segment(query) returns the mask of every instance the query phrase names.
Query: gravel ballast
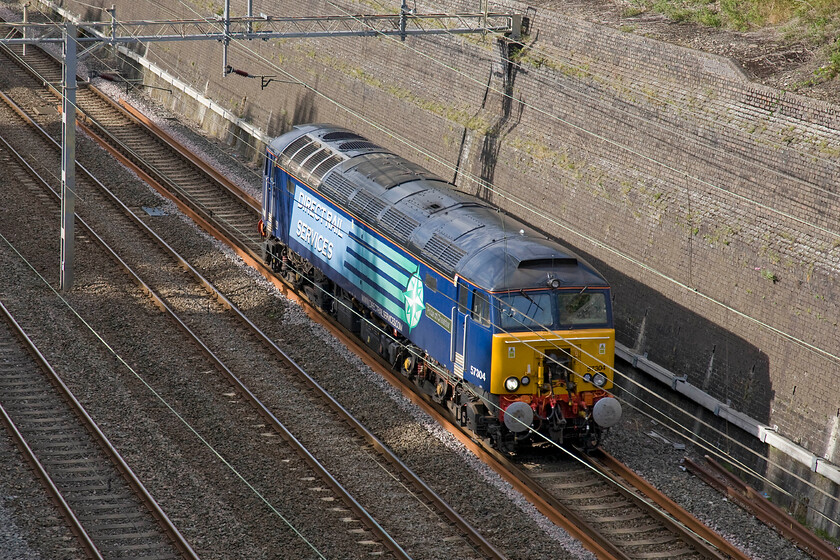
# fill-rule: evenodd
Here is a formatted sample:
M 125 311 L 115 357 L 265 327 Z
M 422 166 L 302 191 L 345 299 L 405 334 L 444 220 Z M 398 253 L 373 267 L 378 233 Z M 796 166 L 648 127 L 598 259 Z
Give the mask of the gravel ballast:
M 87 147 L 83 153 L 95 162 L 92 167 L 107 171 L 110 183 L 121 185 L 133 204 L 162 207 L 169 216 L 156 225 L 160 233 L 221 288 L 302 365 L 346 407 L 374 431 L 469 520 L 486 531 L 512 558 L 592 558 L 591 554 L 550 523 L 508 485 L 464 449 L 459 443 L 372 371 L 317 324 L 312 323 L 297 305 L 292 304 L 221 245 L 195 230 L 190 221 L 177 215 L 174 207 L 140 185 L 127 171 L 112 171 L 112 161 L 104 152 Z M 714 528 L 720 529 L 757 559 L 803 559 L 807 556 L 679 467 L 679 459 L 686 453 L 646 435 L 653 427 L 650 421 L 625 409 L 626 418 L 606 439 L 605 449 L 630 466 Z M 32 528 L 36 525 L 26 508 L 10 506 L 19 496 L 8 475 L 0 478 L 0 558 L 40 558 L 27 544 L 49 537 Z M 227 154 L 226 148 L 206 139 L 189 126 L 171 121 L 175 117 L 157 108 L 155 118 L 159 125 L 167 127 L 203 156 L 243 182 L 254 194 L 259 192 L 258 172 Z M 107 286 L 86 285 L 78 292 L 89 301 L 84 311 L 120 330 L 119 318 L 106 315 L 112 311 L 100 296 L 112 295 Z M 13 292 L 22 285 L 14 280 L 27 274 L 20 268 L 4 278 L 0 297 L 15 296 L 23 307 L 26 298 Z M 23 227 L 31 228 L 24 206 L 4 207 L 6 228 L 16 221 Z M 166 347 L 155 347 L 156 339 L 137 341 L 149 354 L 166 354 Z M 192 526 L 202 523 L 203 512 L 195 512 L 191 518 L 174 520 Z M 145 418 L 126 415 L 138 430 L 150 429 Z M 46 313 L 52 313 L 42 299 L 33 299 L 31 305 Z M 7 454 L 5 442 L 0 449 L 4 463 L 14 463 L 14 454 Z M 57 240 L 57 226 L 41 230 L 42 234 Z M 237 528 L 231 527 L 231 535 L 207 535 L 206 539 L 233 538 Z M 126 394 L 118 407 L 130 406 L 131 396 Z M 94 265 L 81 260 L 80 278 L 84 278 L 84 267 Z M 160 465 L 147 465 L 149 473 L 157 473 Z M 131 437 L 121 426 L 115 436 Z M 144 458 L 136 455 L 131 461 L 141 464 Z M 167 467 L 169 473 L 177 472 L 177 464 Z M 13 258 L 10 251 L 2 251 L 3 258 Z M 171 500 L 180 499 L 173 487 Z M 130 102 L 140 106 L 141 100 L 133 97 Z M 17 230 L 19 242 L 27 236 Z M 689 445 L 688 452 L 699 456 Z

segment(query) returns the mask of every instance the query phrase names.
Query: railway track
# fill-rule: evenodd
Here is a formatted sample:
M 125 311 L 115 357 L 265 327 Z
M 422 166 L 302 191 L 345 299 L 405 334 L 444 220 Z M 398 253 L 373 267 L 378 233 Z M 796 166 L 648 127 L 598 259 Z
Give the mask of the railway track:
M 600 544 L 609 550 L 612 557 L 626 559 L 649 559 L 662 558 L 685 560 L 736 558 L 747 560 L 747 556 L 711 531 L 607 454 L 599 451 L 590 455 L 575 453 L 570 456 L 554 456 L 533 462 L 521 457 L 517 459 L 518 466 L 510 468 L 522 483 L 534 488 L 540 488 L 548 500 L 557 504 L 578 527 L 588 527 L 592 533 L 600 535 L 604 538 Z
M 53 369 L 18 322 L 0 301 L 0 416 L 71 528 L 79 543 L 78 548 L 91 558 L 116 558 L 121 557 L 165 559 L 198 558 L 188 544 Z
M 681 560 L 710 558 L 717 559 L 749 560 L 750 556 L 712 530 L 615 459 L 600 451 L 589 455 L 577 453 L 568 454 L 542 453 L 529 458 L 523 455 L 511 458 L 474 440 L 471 435 L 452 423 L 444 409 L 424 396 L 414 394 L 412 400 L 445 426 L 467 447 L 519 491 L 548 518 L 580 541 L 600 559 L 616 560 L 670 558 Z M 379 371 L 396 385 L 404 382 L 387 370 L 387 365 L 379 363 Z
M 81 81 L 77 93 L 78 124 L 104 148 L 143 177 L 165 196 L 174 196 L 188 204 L 189 208 L 204 220 L 213 222 L 219 230 L 218 234 L 236 239 L 241 246 L 254 255 L 260 255 L 260 240 L 254 225 L 259 218 L 259 202 L 191 153 L 187 148 L 173 149 L 177 145 L 150 121 L 131 107 L 123 108 L 97 89 Z M 55 103 L 46 95 L 42 96 L 43 102 L 22 107 L 37 123 L 46 124 L 55 110 L 59 110 L 60 91 L 58 87 L 62 80 L 60 63 L 42 49 L 30 47 L 24 59 L 21 45 L 0 48 L 7 61 L 30 76 L 28 87 L 44 86 L 44 94 L 50 94 Z M 18 83 L 25 83 L 20 74 L 17 79 Z
M 585 472 L 592 472 L 583 468 L 565 474 L 543 470 L 522 485 L 531 487 L 532 501 L 542 501 L 544 513 L 555 519 L 565 516 L 573 519 L 566 526 L 586 527 L 595 537 L 590 544 L 601 558 L 677 558 L 681 559 L 741 557 L 736 549 L 721 542 L 715 544 L 727 552 L 720 552 L 694 536 L 691 530 L 640 504 L 638 496 L 634 497 L 616 489 L 614 484 L 607 484 L 601 474 L 597 479 L 583 480 Z M 214 207 L 212 212 L 206 212 L 201 201 L 211 198 L 222 205 L 227 201 L 239 198 L 235 193 L 222 198 L 209 188 L 204 195 L 192 190 L 188 196 L 179 195 L 177 190 L 167 195 L 176 200 L 177 204 L 217 237 L 227 237 L 229 242 L 247 261 L 275 283 L 280 283 L 259 261 L 259 251 L 254 248 L 252 235 L 244 229 L 228 227 L 227 221 L 242 201 L 231 202 L 231 210 L 225 211 L 222 206 Z M 166 191 L 165 185 L 177 183 L 176 179 L 156 178 L 150 170 L 162 171 L 163 166 L 153 166 L 125 154 L 137 154 L 138 150 L 115 146 L 108 150 L 122 159 L 128 165 L 149 177 L 160 191 Z M 500 468 L 511 473 L 519 472 L 523 481 L 529 478 L 522 470 L 508 464 Z M 103 134 L 102 142 L 107 144 L 115 135 Z M 110 120 L 101 115 L 95 121 L 102 123 Z M 586 497 L 596 503 L 578 503 Z M 259 216 L 255 211 L 250 217 L 254 223 Z M 364 352 L 364 348 L 355 343 L 357 352 Z M 551 479 L 556 483 L 552 490 Z M 577 501 L 568 496 L 578 496 Z M 376 361 L 369 358 L 368 363 Z M 336 333 L 334 324 L 331 328 Z
M 126 265 L 126 271 L 159 308 L 167 313 L 233 387 L 232 398 L 247 401 L 260 415 L 266 426 L 282 436 L 319 476 L 304 478 L 308 484 L 319 478 L 375 537 L 358 539 L 358 547 L 375 552 L 378 544 L 395 557 L 407 559 L 408 554 L 338 479 L 350 480 L 376 490 L 378 517 L 390 520 L 405 512 L 408 503 L 417 512 L 412 523 L 422 520 L 435 528 L 435 538 L 442 538 L 451 552 L 465 558 L 502 558 L 501 554 L 437 495 L 404 464 L 333 399 L 203 276 L 144 224 L 144 219 L 123 204 L 99 182 L 84 173 L 77 184 L 86 206 L 98 216 L 109 216 L 106 221 L 113 222 L 117 212 L 128 217 L 133 226 L 117 225 L 118 234 L 113 243 L 119 246 L 119 255 L 85 224 L 88 235 L 97 239 L 116 262 L 136 261 L 147 267 L 149 261 L 161 261 L 142 278 Z M 265 405 L 250 387 L 259 385 L 266 394 L 278 383 L 284 388 L 286 401 L 296 399 L 298 407 L 283 407 L 283 400 Z M 315 456 L 333 458 L 337 454 L 342 458 L 357 456 L 358 462 L 343 465 L 340 473 L 334 474 L 342 462 L 334 460 L 329 470 Z M 183 300 L 194 300 L 200 298 L 208 302 L 185 312 L 174 311 L 183 306 Z M 331 434 L 328 447 L 313 451 L 326 428 Z M 277 411 L 282 411 L 297 428 L 293 435 L 279 419 Z M 50 151 L 49 141 L 42 140 L 39 146 L 28 151 L 44 154 Z M 151 251 L 145 242 L 142 248 L 135 246 L 141 237 L 154 241 L 158 251 Z M 309 433 L 301 434 L 300 425 L 311 422 L 311 418 L 318 418 L 317 424 L 310 427 Z M 231 349 L 227 333 L 236 332 L 238 339 L 235 348 Z M 193 277 L 193 286 L 185 287 L 183 275 L 185 270 Z M 27 120 L 26 111 L 17 106 L 15 111 L 20 119 Z M 259 373 L 267 366 L 272 375 L 269 380 Z M 24 134 L 20 134 L 15 141 L 25 142 Z M 308 393 L 306 405 L 300 399 Z M 47 132 L 40 129 L 43 139 Z

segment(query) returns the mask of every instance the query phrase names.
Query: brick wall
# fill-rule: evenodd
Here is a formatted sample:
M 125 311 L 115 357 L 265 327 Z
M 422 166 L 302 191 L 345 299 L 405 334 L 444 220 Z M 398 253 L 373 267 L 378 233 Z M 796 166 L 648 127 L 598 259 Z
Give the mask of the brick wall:
M 742 411 L 768 423 L 817 454 L 840 463 L 840 449 L 830 448 L 829 433 L 840 412 L 840 399 L 833 390 L 840 386 L 840 285 L 840 108 L 748 82 L 732 61 L 567 18 L 540 5 L 506 1 L 491 6 L 491 10 L 527 13 L 531 24 L 526 48 L 506 81 L 498 44 L 476 37 L 409 38 L 404 44 L 386 38 L 341 38 L 258 42 L 230 48 L 230 65 L 257 74 L 295 77 L 312 87 L 275 82 L 262 91 L 258 81 L 232 76 L 221 79 L 221 47 L 214 43 L 171 43 L 150 46 L 149 58 L 275 136 L 297 122 L 328 121 L 353 128 L 401 154 L 415 160 L 577 248 L 601 268 L 614 285 L 618 338 Z M 322 2 L 271 1 L 255 2 L 255 13 L 290 16 L 338 13 Z M 178 5 L 164 16 L 147 10 L 148 3 L 116 2 L 120 18 L 196 17 Z M 418 5 L 418 11 L 475 11 L 479 3 L 452 0 Z M 186 101 L 157 91 L 159 100 L 177 109 Z M 244 1 L 233 3 L 233 15 L 245 14 Z M 371 12 L 369 5 L 359 3 L 352 12 Z M 506 87 L 515 101 L 504 103 Z

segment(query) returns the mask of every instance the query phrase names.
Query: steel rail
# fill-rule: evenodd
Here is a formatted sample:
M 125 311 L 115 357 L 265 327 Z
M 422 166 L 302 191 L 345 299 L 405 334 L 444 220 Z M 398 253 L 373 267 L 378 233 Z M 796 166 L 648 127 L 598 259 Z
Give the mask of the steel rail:
M 279 279 L 274 274 L 269 268 L 261 266 L 263 275 L 267 274 L 276 282 L 281 282 L 290 298 L 300 304 L 309 317 L 326 329 L 341 342 L 353 350 L 358 357 L 376 373 L 383 377 L 405 397 L 432 417 L 441 426 L 448 431 L 463 445 L 518 491 L 555 525 L 562 528 L 579 541 L 600 560 L 632 560 L 611 543 L 600 535 L 583 520 L 546 492 L 536 483 L 530 486 L 520 481 L 528 476 L 521 472 L 522 478 L 517 476 L 518 469 L 500 454 L 477 441 L 473 435 L 452 423 L 444 409 L 417 392 L 401 377 L 393 372 L 388 364 L 380 357 L 368 352 L 355 336 Z
M 347 331 L 305 300 L 301 300 L 309 315 L 316 319 L 364 358 L 366 363 L 400 390 L 404 395 L 430 415 L 464 445 L 531 502 L 540 512 L 579 541 L 599 559 L 626 560 L 633 558 L 621 550 L 607 537 L 602 535 L 586 521 L 552 495 L 530 476 L 497 451 L 476 440 L 473 435 L 452 423 L 446 412 L 440 406 L 414 391 L 403 378 L 393 373 L 388 365 L 377 356 L 371 354 Z M 708 559 L 721 560 L 728 558 L 735 560 L 749 560 L 749 557 L 702 523 L 647 482 L 633 473 L 624 477 L 623 472 L 632 473 L 628 468 L 610 456 L 606 463 L 636 488 L 688 527 L 689 531 L 631 492 L 621 492 L 635 503 L 640 503 L 644 509 L 677 535 L 686 539 L 700 555 Z M 709 547 L 709 543 L 720 551 L 723 555 Z
M 373 447 L 383 455 L 400 472 L 415 485 L 426 498 L 435 504 L 441 512 L 490 558 L 505 558 L 500 552 L 441 498 L 394 453 L 337 401 L 249 319 L 194 268 L 131 212 L 105 186 L 99 185 L 114 201 L 123 206 L 124 212 L 178 260 L 183 268 L 187 270 L 228 309 L 236 313 L 243 322 L 301 376 L 304 381 L 337 413 Z M 264 276 L 276 278 L 270 270 L 251 252 L 240 248 L 238 243 L 225 235 L 221 229 L 213 226 L 217 221 L 210 216 L 195 214 L 189 205 L 183 202 L 115 148 L 88 125 L 94 119 L 86 118 L 76 123 L 124 165 L 131 169 L 160 193 L 174 202 L 197 223 L 232 248 L 253 267 L 260 269 Z M 153 134 L 157 135 L 174 150 L 223 186 L 233 191 L 234 195 L 258 212 L 259 203 L 220 173 L 192 154 L 138 111 L 123 101 L 118 105 L 91 85 L 91 90 L 108 102 L 113 109 L 125 115 Z M 241 383 L 223 364 L 221 366 L 234 384 Z M 40 128 L 21 110 L 17 112 L 33 125 Z M 256 399 L 245 386 L 241 384 L 242 391 L 251 398 Z M 155 304 L 163 310 L 166 303 L 156 300 Z M 152 294 L 150 288 L 143 283 L 142 288 L 146 293 Z M 107 132 L 103 126 L 97 124 L 97 128 Z M 211 351 L 202 345 L 206 353 Z M 183 329 L 189 329 L 184 325 L 179 325 Z M 118 141 L 109 135 L 114 142 Z
M 162 195 L 173 201 L 183 200 L 187 202 L 178 206 L 194 220 L 201 220 L 212 228 L 214 236 L 221 240 L 227 236 L 235 237 L 237 232 L 231 230 L 228 224 L 215 219 L 212 212 L 195 199 L 194 195 L 186 191 L 167 178 L 165 174 L 156 170 L 153 165 L 148 165 L 157 177 L 155 177 L 137 162 L 144 160 L 129 147 L 115 138 L 111 137 L 111 142 L 104 138 L 102 134 L 97 131 L 103 129 L 97 122 L 96 129 L 88 123 L 95 122 L 91 119 L 77 119 L 77 125 L 89 135 L 92 139 L 121 163 L 133 171 Z M 130 156 L 123 153 L 121 149 L 129 152 Z
M 684 463 L 687 469 L 709 485 L 733 500 L 757 518 L 774 528 L 781 534 L 821 560 L 840 560 L 840 552 L 802 525 L 782 509 L 769 501 L 750 486 L 725 469 L 710 457 L 704 456 L 708 466 L 703 466 L 686 457 Z
M 67 522 L 71 531 L 77 538 L 88 557 L 98 560 L 104 560 L 102 555 L 61 493 L 9 415 L 4 407 L 0 403 L 0 417 L 17 446 L 32 467 L 48 494 Z M 7 313 L 5 307 L 0 302 L 0 306 Z
M 392 451 L 337 401 L 313 378 L 268 336 L 251 321 L 247 316 L 186 260 L 181 258 L 166 242 L 158 238 L 160 244 L 178 260 L 183 268 L 190 272 L 223 306 L 233 312 L 263 343 L 269 347 L 301 377 L 319 396 L 373 447 L 378 451 L 409 480 L 454 524 L 490 558 L 504 558 L 503 554 L 499 551 L 453 509 L 438 495 Z M 276 286 L 279 281 L 270 269 L 255 258 L 251 266 L 257 269 L 267 278 L 273 279 Z M 157 237 L 156 233 L 134 215 L 129 208 L 124 208 L 125 212 L 129 214 L 140 227 L 146 228 L 149 235 Z M 243 251 L 236 241 L 220 234 L 215 236 L 232 248 Z M 242 390 L 247 396 L 255 398 L 243 383 Z M 211 231 L 219 231 L 210 223 L 206 223 Z M 167 192 L 165 188 L 158 185 L 159 192 Z M 170 192 L 168 198 L 177 202 Z M 114 196 L 115 202 L 121 203 Z M 239 383 L 238 379 L 233 383 Z
M 724 558 L 718 551 L 735 560 L 750 560 L 750 557 L 708 527 L 645 480 L 605 451 L 599 449 L 590 455 L 580 454 L 580 458 L 597 467 L 599 471 L 608 475 L 612 472 L 617 475 L 616 488 L 642 508 L 661 521 L 674 533 L 685 539 L 706 558 L 720 560 Z M 632 493 L 624 491 L 621 481 L 626 481 L 663 510 L 666 514 L 647 501 Z
M 607 538 L 602 536 L 579 516 L 546 492 L 523 472 L 491 451 L 475 449 L 482 456 L 486 453 L 485 461 L 492 466 L 493 462 L 498 462 L 500 468 L 496 470 L 538 507 L 547 517 L 581 541 L 600 558 L 610 558 L 625 560 L 630 558 Z M 672 532 L 685 538 L 705 558 L 722 560 L 722 556 L 710 548 L 704 540 L 689 532 L 653 507 L 653 515 L 668 526 Z M 710 538 L 711 542 L 720 541 L 722 550 L 731 549 L 733 558 L 745 558 L 734 547 L 706 528 L 706 532 L 711 532 Z M 391 379 L 393 383 L 402 384 L 402 379 L 392 375 L 388 369 L 375 358 L 377 372 Z M 266 277 L 277 283 L 276 275 L 261 262 L 255 260 L 256 268 Z M 367 352 L 347 334 L 343 332 L 342 341 L 354 347 L 357 353 Z M 677 513 L 678 519 L 688 519 L 693 517 L 674 503 L 672 510 Z M 322 316 L 322 323 L 335 333 L 336 327 L 329 318 Z M 313 308 L 308 311 L 309 316 L 322 315 L 320 311 Z M 229 245 L 241 251 L 236 242 L 223 239 Z M 437 420 L 442 423 L 450 423 L 443 414 Z M 648 485 L 647 491 L 653 495 L 657 491 Z M 665 502 L 668 498 L 660 494 L 658 501 Z M 634 501 L 639 502 L 638 497 L 630 494 Z M 323 390 L 318 386 L 316 390 Z
M 284 361 L 336 412 L 347 422 L 373 447 L 378 451 L 404 475 L 430 500 L 483 551 L 491 558 L 504 558 L 505 556 L 500 552 L 441 498 L 394 453 L 337 401 L 313 378 L 207 279 L 188 262 L 177 254 L 170 246 L 127 208 L 124 210 L 142 227 L 175 257 L 186 270 L 226 308 L 236 314 L 243 323 Z M 270 416 L 264 416 L 269 423 L 279 422 L 238 378 L 222 364 L 221 366 L 232 383 L 237 386 L 262 413 Z M 266 275 L 274 276 L 272 272 L 258 261 L 253 262 Z M 221 235 L 220 240 L 225 241 L 228 246 L 234 246 L 235 242 Z M 183 328 L 188 329 L 185 324 Z
M 285 361 L 297 371 L 308 385 L 318 392 L 320 396 L 360 434 L 407 478 L 414 484 L 427 499 L 436 504 L 439 510 L 455 525 L 480 549 L 490 558 L 505 558 L 499 551 L 457 513 L 388 448 L 345 409 L 310 376 L 252 322 L 231 302 L 172 248 L 126 207 L 106 188 L 100 184 L 100 188 L 107 192 L 114 202 L 122 206 L 125 213 L 151 236 L 175 258 L 183 268 L 189 271 L 206 290 L 212 293 L 223 306 L 236 313 L 241 320 Z M 258 408 L 264 407 L 255 396 L 205 347 L 200 343 L 206 354 L 214 360 L 225 373 L 233 384 L 238 386 Z M 162 300 L 156 299 L 155 304 L 162 309 L 168 309 Z M 270 423 L 280 423 L 277 419 L 272 416 L 265 418 Z M 152 295 L 151 289 L 142 283 L 142 290 Z M 187 325 L 179 324 L 182 329 L 188 329 Z M 265 409 L 264 413 L 271 414 Z
M 78 102 L 76 122 L 94 141 L 150 184 L 161 194 L 175 201 L 166 191 L 177 192 L 179 197 L 190 202 L 193 206 L 184 205 L 179 208 L 195 220 L 202 220 L 215 231 L 213 235 L 221 240 L 226 235 L 236 237 L 235 232 L 226 224 L 213 219 L 213 212 L 205 208 L 203 204 L 195 200 L 193 195 L 168 179 L 165 172 L 158 171 L 154 164 L 146 161 L 130 147 L 111 134 L 107 128 L 87 113 L 81 105 L 84 101 L 80 98 Z M 243 205 L 253 210 L 255 215 L 259 215 L 259 203 L 249 194 L 245 192 L 204 161 L 198 158 L 127 103 L 118 104 L 88 82 L 80 82 L 80 92 L 89 91 L 120 115 L 134 123 L 152 137 L 160 137 L 171 150 L 192 163 L 192 168 L 212 183 L 219 184 Z M 53 84 L 48 77 L 41 75 L 37 69 L 7 46 L 0 45 L 1 49 L 30 75 L 50 91 L 55 98 L 62 99 L 62 94 Z M 38 49 L 53 65 L 60 68 L 61 62 L 48 52 Z M 209 225 L 215 220 L 217 227 Z M 60 104 L 56 110 L 61 111 Z M 256 256 L 252 250 L 251 255 Z
M 251 195 L 243 190 L 237 185 L 202 159 L 196 156 L 194 152 L 184 148 L 182 144 L 158 126 L 150 119 L 123 99 L 117 104 L 109 97 L 94 86 L 90 86 L 90 90 L 99 96 L 105 101 L 111 103 L 117 108 L 121 108 L 127 116 L 132 117 L 135 122 L 149 130 L 150 133 L 162 139 L 171 147 L 214 180 L 223 185 L 232 192 L 244 203 L 250 206 L 257 213 L 261 213 L 261 202 L 257 200 Z
M 537 506 L 539 510 L 556 524 L 566 530 L 600 558 L 607 558 L 619 560 L 630 560 L 628 556 L 612 543 L 609 538 L 602 536 L 576 513 L 553 497 L 523 472 L 498 454 L 478 446 L 473 451 L 479 455 L 519 491 Z M 686 537 L 705 558 L 721 560 L 721 556 L 710 550 L 706 544 L 691 537 Z M 375 364 L 378 373 L 391 379 L 392 384 L 402 385 L 403 380 L 391 374 L 386 366 L 374 358 L 371 362 Z M 318 310 L 313 308 L 307 311 L 310 316 L 321 316 L 319 321 L 335 334 L 338 327 Z M 265 277 L 271 279 L 276 285 L 278 280 L 272 271 L 253 255 L 254 259 L 253 264 Z M 341 341 L 355 348 L 357 354 L 367 352 L 347 333 L 342 333 Z M 243 250 L 236 241 L 221 236 L 220 239 L 239 252 Z M 439 422 L 445 425 L 451 423 L 444 415 L 435 413 Z M 323 391 L 313 379 L 315 390 Z M 671 531 L 682 534 L 683 530 L 675 528 Z M 220 231 L 211 224 L 211 231 Z M 421 397 L 417 402 L 426 402 Z M 657 519 L 662 516 L 657 511 Z M 167 196 L 174 200 L 172 194 Z M 494 464 L 500 465 L 497 469 Z M 341 407 L 337 402 L 335 406 Z
M 338 414 L 401 473 L 484 553 L 490 558 L 505 558 L 498 550 L 438 495 L 392 451 L 339 403 L 286 353 L 204 277 L 118 199 L 114 194 L 95 179 L 79 164 L 82 171 L 99 184 L 100 188 L 140 227 L 177 260 L 181 266 L 192 274 L 196 280 L 226 308 L 235 313 L 243 323 L 284 361 Z M 226 235 L 212 216 L 200 215 L 134 163 L 115 149 L 85 123 L 77 121 L 80 127 L 121 162 L 136 173 L 156 190 L 177 204 L 179 208 L 215 237 L 234 249 L 248 264 L 257 269 L 265 276 L 277 280 L 272 271 L 263 264 L 257 255 L 239 246 L 238 240 L 233 236 Z M 225 374 L 233 384 L 238 386 L 261 412 L 269 423 L 279 422 L 250 391 L 202 342 L 198 343 L 203 350 Z M 160 129 L 135 109 L 126 104 L 121 107 L 108 99 L 114 109 L 130 117 L 155 135 Z M 237 198 L 250 200 L 255 204 L 253 198 L 213 169 L 213 173 L 206 173 L 212 178 L 221 177 L 223 181 L 217 181 L 224 187 L 233 189 Z M 175 151 L 185 156 L 188 151 L 169 135 L 163 134 L 161 139 Z M 45 135 L 50 137 L 18 107 L 17 112 Z M 194 165 L 206 168 L 207 164 L 193 157 L 185 158 Z M 157 306 L 163 310 L 170 312 L 163 301 L 153 297 Z M 153 291 L 138 278 L 142 289 L 151 296 Z M 198 339 L 178 318 L 179 327 Z
M 4 304 L 0 302 L 4 317 L 7 322 L 49 379 L 108 456 L 126 481 L 153 515 L 169 538 L 184 558 L 198 560 L 198 556 L 187 541 L 145 487 L 119 453 L 112 445 L 57 373 L 7 309 Z M 73 530 L 95 557 L 101 558 L 100 553 L 80 524 L 42 466 L 17 430 L 13 428 L 19 439 L 27 449 L 27 454 L 43 480 L 63 511 L 72 518 L 70 522 Z M 21 156 L 0 138 L 9 150 L 23 163 Z M 3 413 L 7 425 L 14 426 L 4 409 Z
M 261 415 L 290 445 L 333 489 L 392 553 L 398 558 L 410 560 L 410 556 L 401 547 L 370 514 L 312 454 L 296 438 L 235 375 L 166 303 L 164 299 L 145 283 L 129 264 L 124 261 L 91 226 L 76 214 L 80 227 L 86 231 L 132 279 L 160 310 L 166 313 L 187 336 L 193 340 L 205 356 L 212 361 L 223 375 L 244 394 Z M 151 237 L 169 252 L 175 255 L 176 260 L 198 274 L 182 257 L 145 224 L 109 190 L 81 165 L 77 162 L 83 176 L 95 184 L 132 217 L 136 224 L 142 226 Z M 60 200 L 60 194 L 54 191 L 51 186 L 29 167 L 37 179 Z M 1 91 L 0 96 L 20 114 L 25 112 Z M 50 141 L 57 144 L 38 124 L 28 118 L 28 123 L 33 126 Z M 207 288 L 212 286 L 205 280 Z
M 587 531 L 594 535 L 597 533 L 575 514 L 544 491 L 534 482 L 529 489 L 528 484 L 520 481 L 529 477 L 520 471 L 521 477 L 510 474 L 519 470 L 505 460 L 475 444 L 469 435 L 464 435 L 459 428 L 452 426 L 447 418 L 421 397 L 417 397 L 410 388 L 404 387 L 402 379 L 391 374 L 390 370 L 377 358 L 372 358 L 351 336 L 316 309 L 310 307 L 304 303 L 308 315 L 326 327 L 344 343 L 355 348 L 357 354 L 361 354 L 365 362 L 389 380 L 413 401 L 423 407 L 467 445 L 474 452 L 511 483 L 555 523 L 564 528 L 581 541 L 600 558 L 613 558 L 624 559 L 628 557 L 603 537 L 587 535 Z M 249 250 L 248 255 L 255 258 L 248 263 L 279 288 L 287 295 L 291 295 L 287 286 Z M 695 546 L 706 558 L 722 558 L 718 554 L 710 550 L 705 543 L 699 540 Z M 225 242 L 241 255 L 243 250 L 236 242 L 231 242 L 214 233 L 216 237 Z M 201 228 L 209 226 L 211 233 L 218 230 L 210 224 L 206 225 L 200 223 Z M 159 188 L 155 187 L 166 196 L 182 206 L 177 200 L 166 194 Z M 678 516 L 691 516 L 684 511 Z M 128 166 L 135 168 L 129 161 Z M 301 298 L 294 298 L 302 302 Z
M 103 560 L 102 555 L 53 481 L 1 403 L 0 410 L 3 422 L 18 447 L 32 467 L 51 498 L 67 522 L 72 532 L 79 540 L 81 545 L 90 557 L 99 560 Z M 54 375 L 54 372 L 30 338 L 26 334 L 2 302 L 0 300 L 0 308 L 6 321 L 16 336 L 26 348 L 30 355 L 34 356 L 42 368 L 46 368 Z

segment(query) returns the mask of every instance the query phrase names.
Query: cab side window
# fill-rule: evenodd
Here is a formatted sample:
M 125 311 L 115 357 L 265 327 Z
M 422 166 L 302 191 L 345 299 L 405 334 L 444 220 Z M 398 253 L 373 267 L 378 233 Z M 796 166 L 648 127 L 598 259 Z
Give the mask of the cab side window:
M 486 326 L 490 326 L 490 309 L 488 297 L 483 293 L 476 290 L 473 293 L 472 318 L 481 325 Z
M 469 292 L 466 286 L 462 285 L 458 285 L 458 300 L 459 312 L 463 313 L 467 313 L 468 309 L 467 305 Z

